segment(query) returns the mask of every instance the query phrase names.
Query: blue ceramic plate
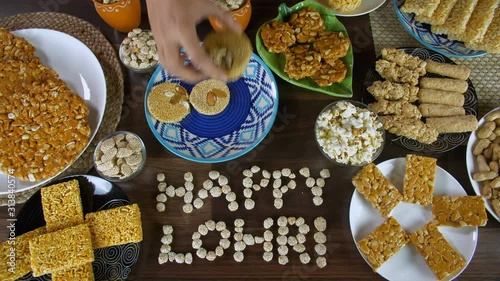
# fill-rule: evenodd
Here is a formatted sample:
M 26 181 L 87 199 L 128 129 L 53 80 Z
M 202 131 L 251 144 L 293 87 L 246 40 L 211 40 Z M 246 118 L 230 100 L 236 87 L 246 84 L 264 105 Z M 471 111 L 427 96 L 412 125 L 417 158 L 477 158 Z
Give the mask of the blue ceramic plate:
M 412 35 L 415 39 L 428 48 L 441 54 L 452 57 L 470 58 L 475 57 L 484 56 L 488 52 L 472 50 L 466 47 L 463 42 L 448 39 L 446 35 L 438 35 L 431 32 L 431 25 L 419 22 L 414 19 L 415 15 L 401 12 L 400 8 L 405 2 L 405 0 L 394 0 L 394 8 L 400 22 L 410 35 Z
M 400 146 L 410 150 L 430 155 L 447 152 L 457 147 L 466 142 L 470 135 L 470 132 L 460 133 L 445 133 L 439 134 L 438 138 L 433 144 L 424 144 L 414 140 L 405 137 L 399 136 L 386 132 L 386 140 L 395 143 Z M 443 63 L 455 64 L 451 59 L 438 53 L 428 49 L 410 47 L 412 48 L 398 48 L 409 54 L 418 57 L 423 60 L 429 59 Z M 466 115 L 471 115 L 478 116 L 478 98 L 474 86 L 469 78 L 467 81 L 469 85 L 467 90 L 464 94 L 465 99 L 463 107 L 464 107 Z M 365 77 L 364 86 L 363 103 L 368 104 L 376 101 L 374 98 L 367 90 L 368 87 L 378 80 L 385 80 L 376 72 L 375 67 L 371 67 L 368 71 Z M 427 73 L 424 77 L 444 77 L 439 75 L 431 73 Z M 381 58 L 380 55 L 377 60 Z
M 160 143 L 173 153 L 188 160 L 205 163 L 217 163 L 231 160 L 241 156 L 250 151 L 261 142 L 270 130 L 276 117 L 278 106 L 278 92 L 276 82 L 271 72 L 258 56 L 253 54 L 243 77 L 227 84 L 231 93 L 230 103 L 224 111 L 216 115 L 210 116 L 201 114 L 192 108 L 191 113 L 180 122 L 172 123 L 165 123 L 157 120 L 151 116 L 147 107 L 147 99 L 152 87 L 164 82 L 176 83 L 182 85 L 189 93 L 195 85 L 184 82 L 170 74 L 160 67 L 154 72 L 147 86 L 144 103 L 147 122 L 150 128 Z

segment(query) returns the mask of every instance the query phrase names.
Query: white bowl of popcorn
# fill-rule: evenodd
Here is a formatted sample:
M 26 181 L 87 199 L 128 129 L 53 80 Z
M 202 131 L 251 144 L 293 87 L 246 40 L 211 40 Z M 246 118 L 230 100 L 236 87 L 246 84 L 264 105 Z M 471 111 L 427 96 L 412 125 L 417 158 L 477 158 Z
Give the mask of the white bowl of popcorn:
M 383 149 L 385 141 L 385 131 L 381 122 L 378 118 L 377 114 L 366 105 L 360 102 L 352 100 L 340 100 L 330 104 L 323 109 L 318 116 L 315 125 L 315 135 L 317 143 L 322 153 L 333 162 L 340 165 L 349 166 L 363 166 L 373 161 L 379 156 Z
M 120 46 L 119 53 L 120 60 L 127 68 L 140 73 L 150 72 L 156 69 L 159 64 L 159 57 L 156 44 L 152 32 L 149 30 L 143 30 L 139 28 L 136 28 L 129 32 L 126 38 L 122 42 Z
M 146 148 L 141 138 L 134 133 L 127 131 L 117 131 L 106 136 L 98 143 L 94 152 L 93 159 L 94 166 L 98 174 L 105 179 L 114 182 L 121 182 L 132 179 L 134 177 L 143 169 L 146 159 Z

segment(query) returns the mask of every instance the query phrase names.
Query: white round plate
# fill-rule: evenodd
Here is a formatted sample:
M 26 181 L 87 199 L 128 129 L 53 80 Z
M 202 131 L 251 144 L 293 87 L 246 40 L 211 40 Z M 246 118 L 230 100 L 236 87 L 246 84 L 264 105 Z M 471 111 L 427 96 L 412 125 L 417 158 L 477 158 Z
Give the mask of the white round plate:
M 466 157 L 466 164 L 469 178 L 472 186 L 474 190 L 477 195 L 482 195 L 482 190 L 483 184 L 476 181 L 472 178 L 472 174 L 478 171 L 476 162 L 475 157 L 472 153 L 473 147 L 475 143 L 476 143 L 478 139 L 475 132 L 471 133 L 471 134 L 467 144 Z M 500 217 L 495 212 L 491 204 L 491 200 L 485 200 L 486 204 L 486 208 L 495 219 L 500 222 Z M 485 123 L 485 116 L 494 112 L 500 110 L 500 107 L 497 107 L 489 112 L 482 118 L 479 121 L 479 128 Z
M 343 17 L 351 17 L 363 15 L 371 12 L 377 9 L 383 4 L 384 4 L 386 0 L 363 0 L 360 5 L 359 7 L 358 7 L 354 10 L 350 12 L 342 12 L 332 8 L 330 8 L 330 5 L 328 4 L 328 0 L 313 0 L 313 2 L 316 2 L 321 4 L 331 9 L 333 12 L 336 16 Z
M 57 31 L 46 29 L 24 29 L 11 32 L 17 36 L 23 37 L 36 48 L 36 54 L 44 65 L 49 67 L 58 73 L 60 78 L 76 93 L 84 99 L 89 109 L 89 117 L 88 121 L 91 129 L 89 144 L 90 144 L 96 133 L 100 125 L 104 113 L 106 101 L 106 86 L 104 74 L 100 64 L 96 57 L 87 46 L 77 39 L 67 34 Z M 17 181 L 14 192 L 26 190 L 44 184 L 56 176 L 44 180 L 35 182 L 23 181 Z M 0 186 L 0 194 L 5 194 L 11 192 L 5 183 Z M 8 176 L 0 172 L 0 182 L 7 183 Z M 69 167 L 69 166 L 59 172 L 61 173 Z M 86 150 L 86 146 L 81 153 Z
M 429 281 L 438 279 L 429 268 L 422 257 L 410 242 L 380 267 L 375 271 L 387 280 L 396 281 L 406 281 L 410 280 Z M 361 240 L 385 220 L 360 193 L 355 190 L 351 200 L 349 217 L 351 231 L 354 241 Z M 450 244 L 459 252 L 466 262 L 466 266 L 459 272 L 451 276 L 446 280 L 451 280 L 458 276 L 466 267 L 471 260 L 476 248 L 478 237 L 478 227 L 468 227 L 459 228 L 447 227 L 439 227 L 440 231 Z M 432 219 L 431 206 L 424 207 L 415 204 L 399 203 L 391 214 L 409 234 L 417 230 Z M 467 196 L 466 192 L 456 179 L 438 165 L 436 170 L 434 195 L 461 196 Z M 380 170 L 392 183 L 402 193 L 405 164 L 405 158 L 395 158 L 383 162 L 377 165 Z

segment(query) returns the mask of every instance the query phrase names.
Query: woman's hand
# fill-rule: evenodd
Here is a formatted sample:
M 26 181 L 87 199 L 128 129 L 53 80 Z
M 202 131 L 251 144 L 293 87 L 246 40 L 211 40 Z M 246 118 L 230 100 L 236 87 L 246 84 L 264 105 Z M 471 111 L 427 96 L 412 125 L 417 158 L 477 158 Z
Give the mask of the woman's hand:
M 225 11 L 209 0 L 147 0 L 147 6 L 150 24 L 157 45 L 160 63 L 170 73 L 183 79 L 184 81 L 193 83 L 199 81 L 208 77 L 225 81 L 227 80 L 225 73 L 214 64 L 211 61 L 200 44 L 200 40 L 196 32 L 196 24 L 210 16 L 217 17 L 230 30 L 241 32 L 241 29 L 228 11 Z M 180 48 L 184 48 L 186 54 L 191 60 L 191 65 L 184 65 L 184 58 L 180 53 Z

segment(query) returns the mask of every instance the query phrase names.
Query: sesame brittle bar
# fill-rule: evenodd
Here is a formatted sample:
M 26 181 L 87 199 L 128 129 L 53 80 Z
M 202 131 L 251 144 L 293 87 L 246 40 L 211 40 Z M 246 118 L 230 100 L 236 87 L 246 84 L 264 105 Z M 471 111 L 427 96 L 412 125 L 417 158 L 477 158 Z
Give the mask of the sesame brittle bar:
M 30 241 L 31 263 L 32 270 L 35 277 L 54 272 L 65 270 L 85 264 L 94 261 L 94 253 L 92 247 L 92 241 L 89 227 L 85 224 L 80 225 L 68 228 L 38 236 Z
M 49 186 L 41 189 L 43 212 L 46 223 L 46 227 L 49 232 L 55 231 L 80 224 L 84 222 L 83 210 L 80 195 L 80 191 L 77 179 Z
M 441 233 L 433 222 L 429 222 L 420 229 L 410 235 L 410 240 L 417 250 L 422 256 L 429 267 L 440 280 L 457 271 L 464 267 L 466 264 L 460 254 L 452 247 Z
M 442 196 L 437 196 L 433 198 L 432 207 L 432 211 L 434 218 L 438 223 L 439 225 L 456 227 L 471 226 L 484 226 L 487 222 L 487 215 L 485 209 L 485 203 L 482 196 L 464 196 L 460 197 Z
M 418 155 L 410 154 L 406 156 L 406 166 L 403 185 L 403 200 L 406 202 L 426 206 L 432 203 L 432 199 L 434 191 L 434 187 L 436 164 L 437 159 Z
M 93 272 L 92 263 L 89 262 L 77 267 L 75 267 L 65 270 L 59 271 L 52 273 L 52 281 L 67 281 L 71 280 L 86 281 L 95 281 Z
M 92 236 L 92 241 L 94 249 L 120 245 L 128 243 L 141 242 L 143 237 L 141 218 L 141 214 L 137 204 L 133 204 L 111 209 L 90 213 L 86 215 L 86 222 L 89 226 Z
M 380 171 L 375 164 L 371 163 L 366 166 L 351 179 L 358 192 L 362 194 L 367 200 L 371 202 L 374 208 L 378 209 L 382 216 L 387 217 L 396 205 L 402 200 L 402 196 L 398 190 L 394 186 Z
M 358 242 L 359 249 L 360 249 L 374 270 L 379 267 L 388 260 L 410 241 L 409 237 L 402 227 L 393 217 L 389 217 L 383 223 L 370 233 L 362 240 Z

